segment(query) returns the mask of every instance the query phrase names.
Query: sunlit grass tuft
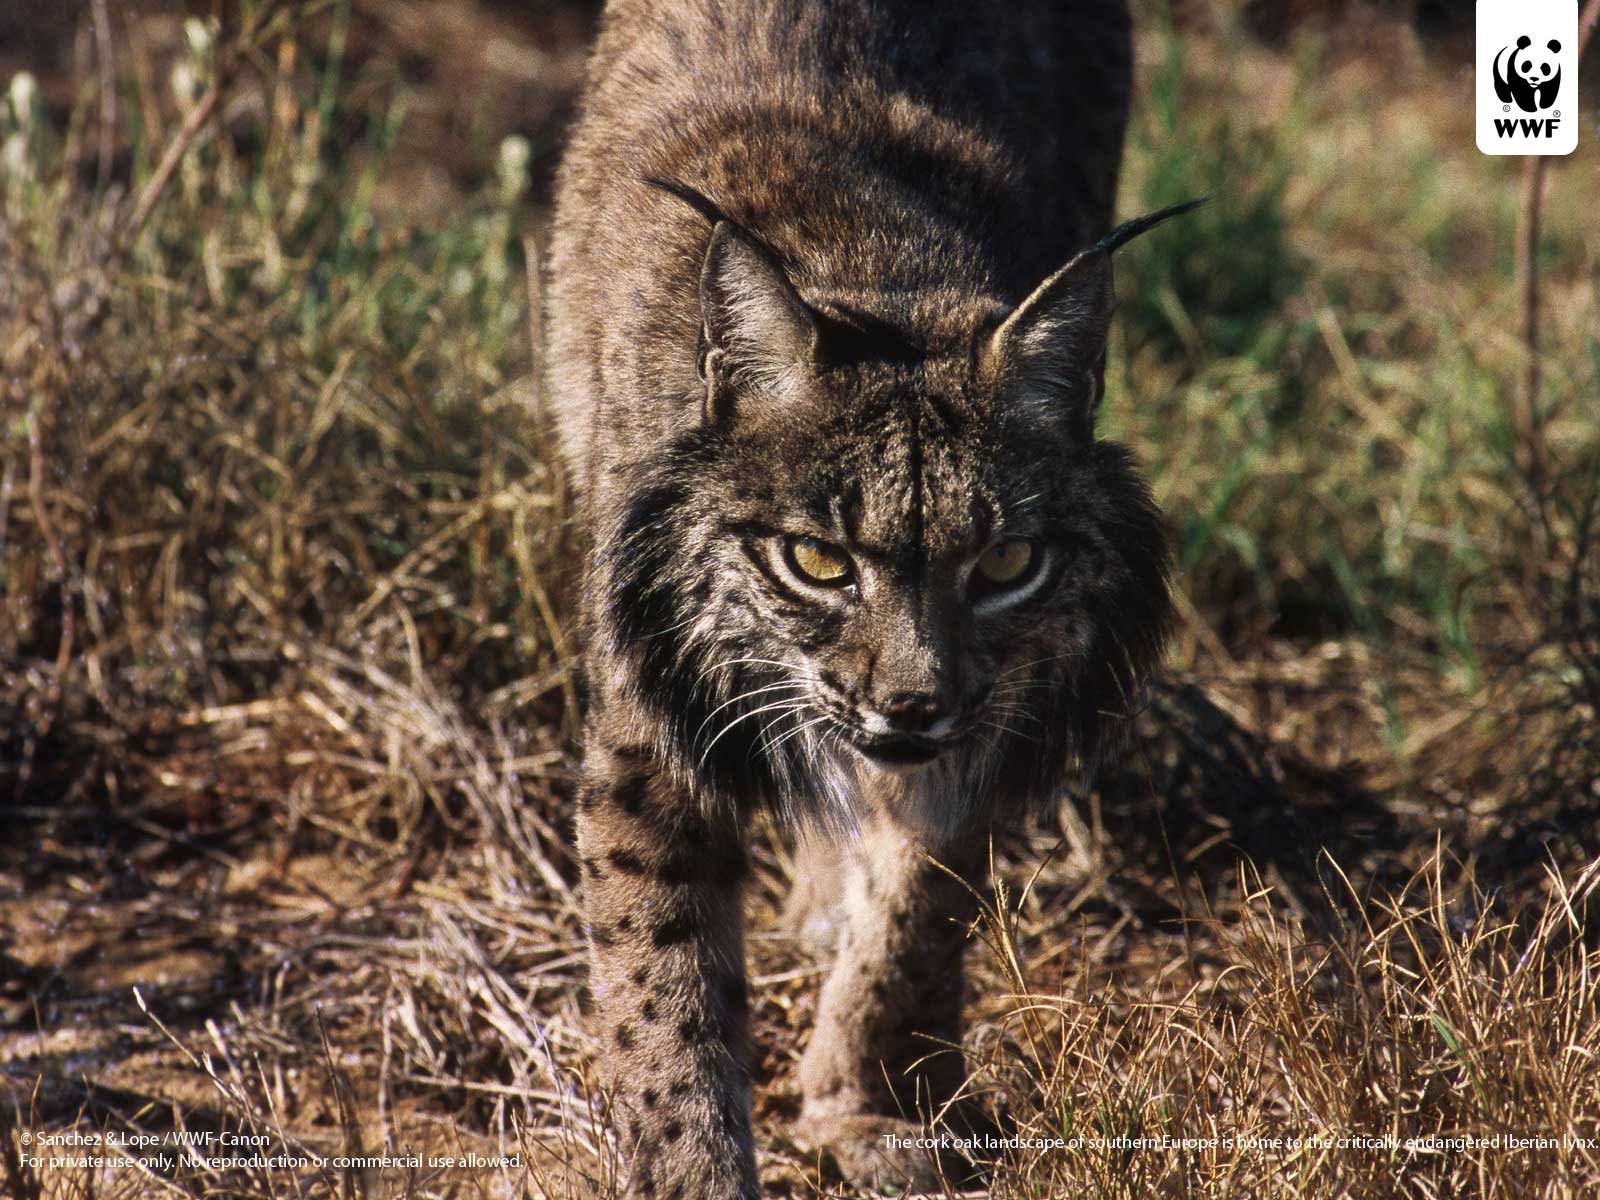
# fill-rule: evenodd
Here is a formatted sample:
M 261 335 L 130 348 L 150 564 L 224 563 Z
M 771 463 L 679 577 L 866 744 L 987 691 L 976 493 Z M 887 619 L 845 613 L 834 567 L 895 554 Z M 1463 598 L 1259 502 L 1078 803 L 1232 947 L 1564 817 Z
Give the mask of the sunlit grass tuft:
M 1592 1050 L 1600 1036 L 1600 954 L 1585 939 L 1600 868 L 1593 864 L 1570 879 L 1550 871 L 1544 897 L 1509 913 L 1476 887 L 1471 876 L 1434 855 L 1392 896 L 1358 894 L 1335 864 L 1326 864 L 1335 888 L 1318 907 L 1319 934 L 1248 867 L 1241 868 L 1229 912 L 1196 914 L 1161 973 L 1129 976 L 1090 952 L 1065 966 L 1054 989 L 1029 976 L 1029 954 L 1047 948 L 996 905 L 985 916 L 986 938 L 1016 976 L 1009 1003 L 987 1002 L 997 1013 L 972 1088 L 1009 1098 L 1017 1144 L 999 1157 L 1013 1195 L 1269 1195 L 1289 1197 L 1396 1194 L 1437 1195 L 1574 1195 L 1600 1183 L 1600 1064 Z

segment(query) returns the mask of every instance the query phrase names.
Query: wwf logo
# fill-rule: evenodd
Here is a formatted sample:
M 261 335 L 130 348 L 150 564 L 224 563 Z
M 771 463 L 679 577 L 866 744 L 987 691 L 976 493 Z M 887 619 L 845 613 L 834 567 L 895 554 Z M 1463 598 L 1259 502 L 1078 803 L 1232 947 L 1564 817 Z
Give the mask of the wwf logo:
M 1495 91 L 1501 102 L 1508 106 L 1514 102 L 1525 113 L 1535 113 L 1551 107 L 1560 91 L 1561 66 L 1554 56 L 1560 53 L 1561 41 L 1552 39 L 1547 44 L 1549 54 L 1531 51 L 1532 39 L 1521 35 L 1513 47 L 1505 47 L 1496 55 L 1493 72 Z
M 1576 150 L 1579 133 L 1579 75 L 1577 59 L 1579 0 L 1476 0 L 1475 86 L 1476 140 L 1479 150 L 1489 155 L 1566 155 Z

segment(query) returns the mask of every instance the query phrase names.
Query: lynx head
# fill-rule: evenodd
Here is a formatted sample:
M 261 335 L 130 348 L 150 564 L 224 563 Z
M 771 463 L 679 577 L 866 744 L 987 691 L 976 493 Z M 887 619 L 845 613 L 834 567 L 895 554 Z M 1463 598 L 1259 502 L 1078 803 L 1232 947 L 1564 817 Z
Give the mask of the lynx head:
M 608 545 L 606 606 L 614 651 L 633 657 L 640 697 L 661 719 L 680 762 L 711 795 L 757 790 L 796 811 L 848 824 L 852 797 L 867 788 L 928 835 L 951 836 L 978 815 L 979 804 L 1052 797 L 1072 767 L 1088 768 L 1111 747 L 1160 651 L 1168 619 L 1167 545 L 1159 515 L 1124 449 L 1093 436 L 1112 303 L 1111 250 L 1180 208 L 1131 223 L 1069 261 L 1015 306 L 961 297 L 922 297 L 891 313 L 866 313 L 837 297 L 801 293 L 760 243 L 725 220 L 716 224 L 700 275 L 700 391 L 684 432 L 664 458 L 647 466 Z

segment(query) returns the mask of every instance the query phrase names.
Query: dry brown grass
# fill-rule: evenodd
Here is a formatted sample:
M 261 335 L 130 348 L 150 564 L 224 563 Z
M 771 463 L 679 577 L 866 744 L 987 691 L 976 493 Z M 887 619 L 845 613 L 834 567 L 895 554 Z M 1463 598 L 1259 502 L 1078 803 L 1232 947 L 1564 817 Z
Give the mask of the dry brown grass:
M 0 1188 L 23 1197 L 609 1196 L 618 1178 L 583 1018 L 583 938 L 566 835 L 575 712 L 567 625 L 576 537 L 537 405 L 524 253 L 576 75 L 583 14 L 357 2 L 255 9 L 260 29 L 219 35 L 110 3 L 118 96 L 107 123 L 94 59 L 39 64 L 49 107 L 0 106 L 0 768 Z M 1113 368 L 1115 421 L 1151 464 L 1184 553 L 1185 615 L 1169 679 L 1146 711 L 1136 754 L 995 849 L 997 889 L 974 936 L 970 1082 L 1008 1136 L 1083 1142 L 995 1150 L 994 1196 L 1583 1196 L 1599 1188 L 1600 1093 L 1594 833 L 1600 801 L 1595 242 L 1569 171 L 1553 173 L 1545 221 L 1545 476 L 1520 472 L 1503 394 L 1522 371 L 1510 263 L 1517 184 L 1453 142 L 1447 53 L 1389 29 L 1390 63 L 1325 42 L 1273 53 L 1195 26 L 1176 57 L 1154 23 L 1140 47 L 1146 100 L 1129 159 L 1129 209 L 1182 189 L 1218 192 L 1207 224 L 1140 251 Z M 790 859 L 770 830 L 758 843 L 752 949 L 762 1172 L 774 1196 L 854 1195 L 786 1137 L 820 964 L 776 929 Z M 112 1165 L 97 1171 L 28 1166 L 22 1136 L 69 1131 L 251 1133 L 307 1160 L 296 1168 Z M 1401 66 L 1416 86 L 1380 107 L 1356 101 Z M 420 1167 L 342 1168 L 338 1157 L 411 1154 Z M 502 1167 L 427 1165 L 466 1155 L 515 1157 Z M 1110 1138 L 1199 1139 L 1155 1149 Z M 1514 1134 L 1553 1145 L 1466 1144 Z M 1375 116 L 1394 154 L 1370 153 Z
M 1553 873 L 1544 906 L 1513 919 L 1484 910 L 1470 878 L 1434 855 L 1396 895 L 1373 899 L 1347 892 L 1321 897 L 1338 917 L 1325 925 L 1296 916 L 1249 868 L 1241 868 L 1229 914 L 1198 917 L 1156 972 L 1127 973 L 1094 952 L 1079 955 L 1047 983 L 1018 969 L 1012 977 L 1012 1002 L 995 1020 L 996 1051 L 977 1076 L 1018 1097 L 1018 1132 L 1036 1144 L 1001 1158 L 1018 1195 L 1583 1195 L 1600 1181 L 1596 1046 L 1596 952 L 1583 942 L 1583 911 L 1596 885 L 1595 869 L 1568 883 Z M 1003 919 L 991 914 L 989 928 L 1012 963 Z

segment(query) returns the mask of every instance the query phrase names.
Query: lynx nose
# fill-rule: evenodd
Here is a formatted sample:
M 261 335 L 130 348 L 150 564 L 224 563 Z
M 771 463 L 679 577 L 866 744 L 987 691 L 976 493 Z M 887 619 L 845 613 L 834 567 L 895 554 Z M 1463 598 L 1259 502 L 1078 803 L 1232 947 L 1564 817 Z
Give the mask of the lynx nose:
M 892 730 L 899 733 L 914 734 L 928 733 L 945 716 L 943 706 L 934 695 L 924 692 L 902 692 L 895 695 L 882 705 L 881 712 Z

